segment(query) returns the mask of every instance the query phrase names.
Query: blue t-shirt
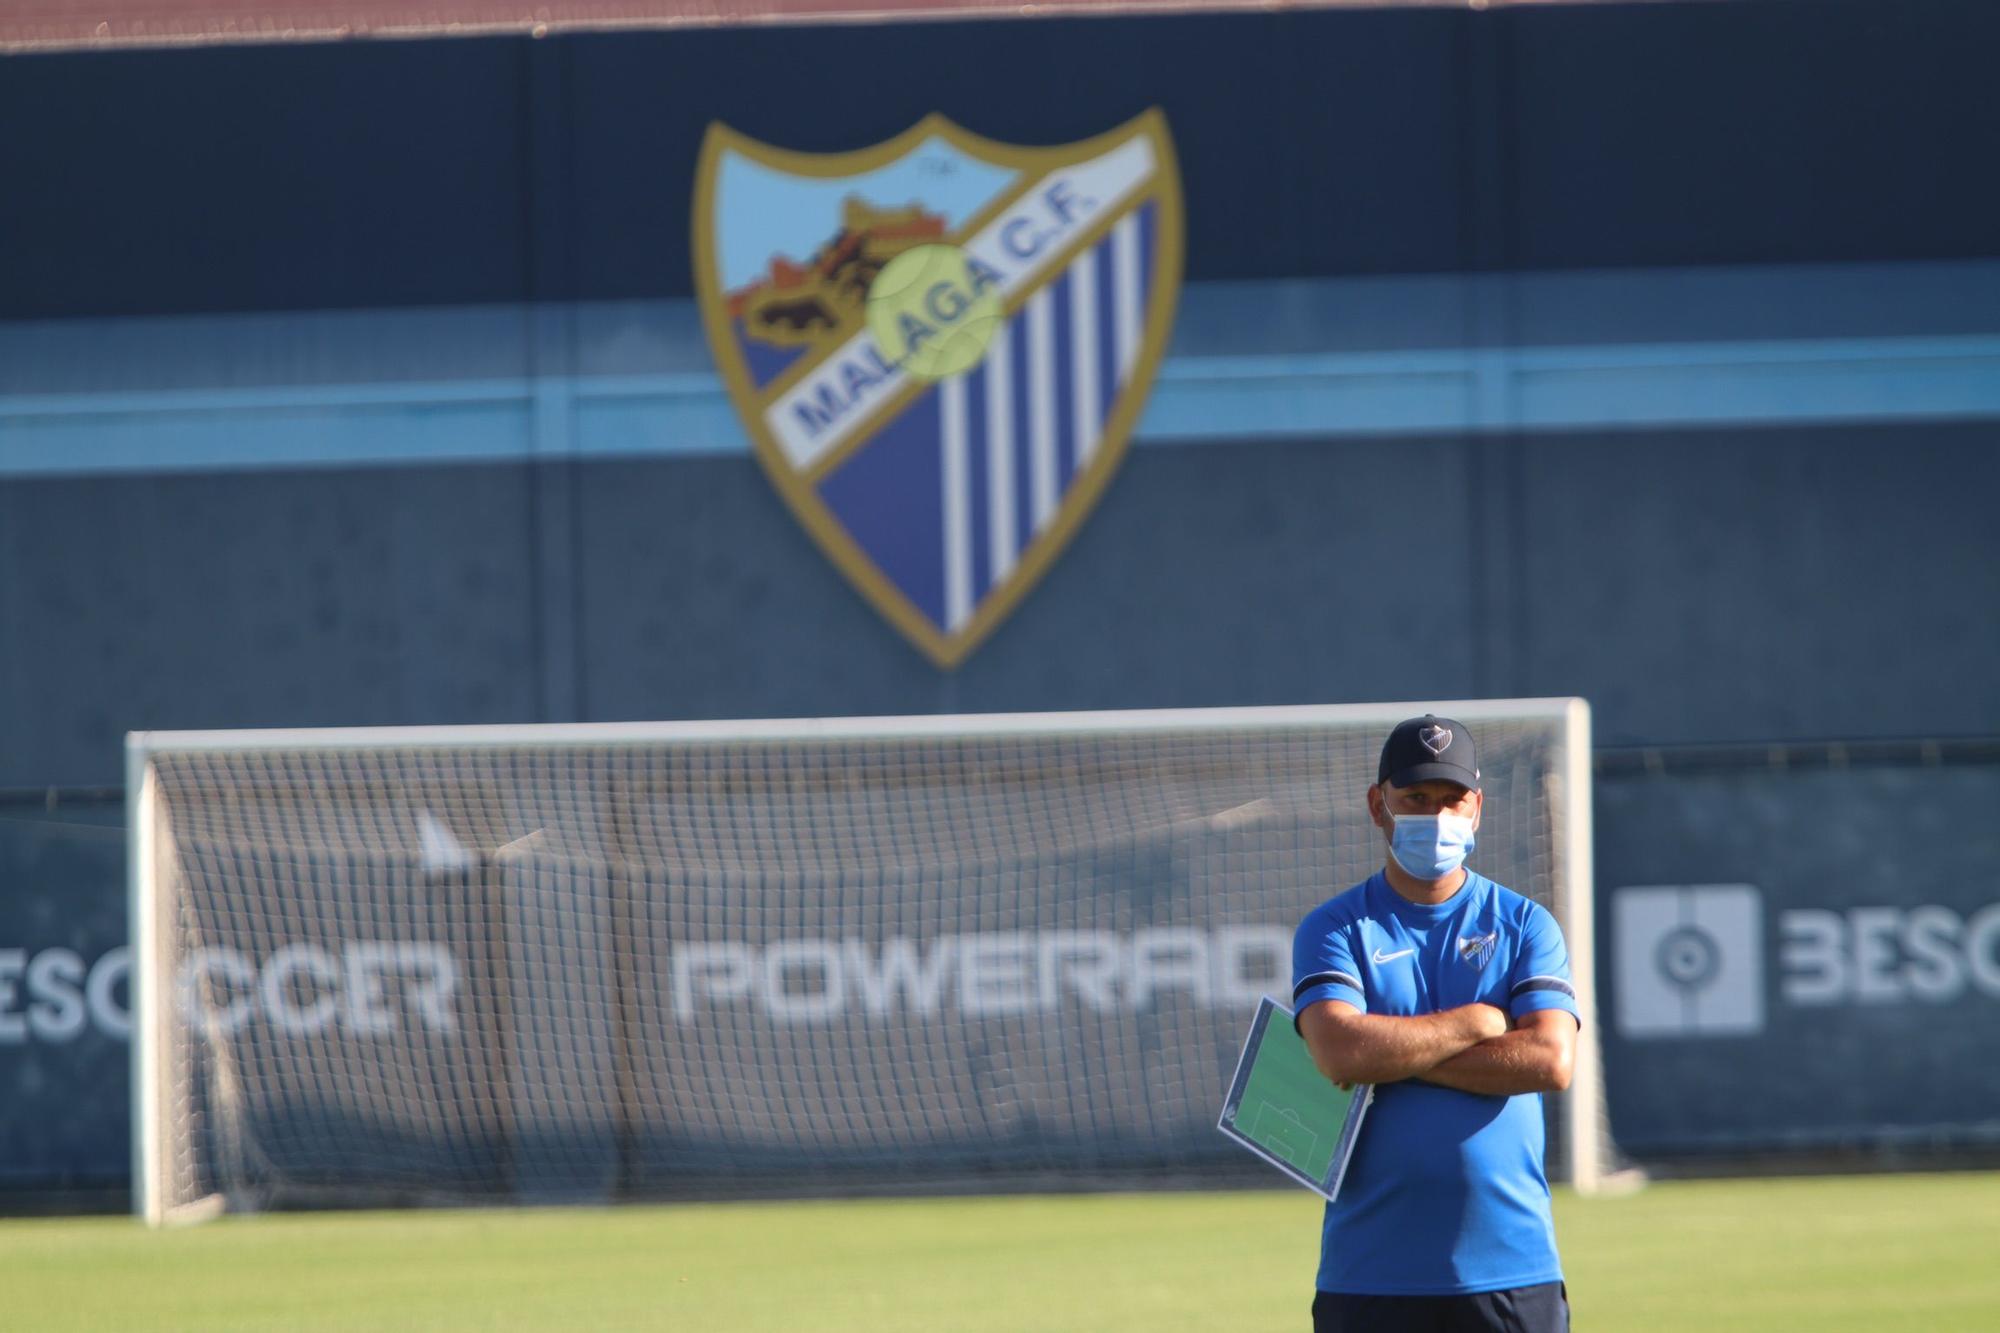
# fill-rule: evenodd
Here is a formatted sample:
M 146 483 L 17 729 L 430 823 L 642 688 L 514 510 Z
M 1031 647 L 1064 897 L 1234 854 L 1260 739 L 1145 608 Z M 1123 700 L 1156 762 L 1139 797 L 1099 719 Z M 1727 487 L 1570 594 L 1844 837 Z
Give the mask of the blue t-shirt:
M 1336 1202 L 1325 1208 L 1319 1290 L 1374 1295 L 1434 1295 L 1484 1292 L 1561 1280 L 1544 1165 L 1544 1124 L 1540 1094 L 1500 1097 L 1472 1094 L 1411 1079 L 1378 1087 Z M 1578 1013 L 1565 944 L 1553 916 L 1539 905 L 1475 873 L 1444 903 L 1429 907 L 1405 900 L 1379 873 L 1315 909 L 1300 925 L 1294 941 L 1294 1010 L 1324 1000 L 1341 1000 L 1373 1015 L 1415 1016 L 1483 1001 L 1516 1017 L 1548 1007 Z

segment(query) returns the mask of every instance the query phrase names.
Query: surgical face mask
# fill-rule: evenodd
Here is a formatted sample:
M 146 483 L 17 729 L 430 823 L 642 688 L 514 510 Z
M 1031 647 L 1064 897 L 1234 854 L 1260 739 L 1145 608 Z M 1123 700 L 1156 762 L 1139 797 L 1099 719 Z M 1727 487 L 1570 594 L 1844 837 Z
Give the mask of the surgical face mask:
M 1460 867 L 1475 845 L 1475 822 L 1473 818 L 1445 812 L 1430 815 L 1398 814 L 1392 812 L 1391 854 L 1400 866 L 1417 879 L 1432 880 L 1444 877 Z

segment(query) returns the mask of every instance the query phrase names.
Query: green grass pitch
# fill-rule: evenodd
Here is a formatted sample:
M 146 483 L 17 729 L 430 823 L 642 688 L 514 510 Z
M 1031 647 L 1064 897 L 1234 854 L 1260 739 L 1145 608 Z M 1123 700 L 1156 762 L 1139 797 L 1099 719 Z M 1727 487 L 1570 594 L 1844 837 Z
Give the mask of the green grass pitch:
M 0 1326 L 33 1330 L 652 1329 L 729 1333 L 787 1329 L 1120 1333 L 1126 1331 L 1307 1329 L 1319 1202 L 1302 1190 L 712 1205 L 625 1209 L 275 1215 L 150 1234 L 124 1218 L 0 1221 Z M 2000 1175 L 1970 1174 L 1668 1183 L 1616 1200 L 1557 1199 L 1557 1224 L 1581 1333 L 1672 1333 L 1676 1330 L 1991 1330 L 2000 1324 L 2000 1262 L 1995 1261 Z

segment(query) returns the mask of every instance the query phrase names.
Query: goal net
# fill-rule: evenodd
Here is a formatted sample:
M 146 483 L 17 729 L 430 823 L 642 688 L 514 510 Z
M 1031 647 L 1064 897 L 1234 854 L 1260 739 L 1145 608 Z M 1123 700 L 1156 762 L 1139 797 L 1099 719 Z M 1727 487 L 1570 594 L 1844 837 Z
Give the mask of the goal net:
M 1256 1170 L 1213 1126 L 1247 1024 L 1261 994 L 1288 999 L 1292 928 L 1316 904 L 1368 876 L 1384 859 L 1362 799 L 1388 728 L 1424 704 L 776 722 L 154 734 L 130 737 L 137 1207 L 155 1223 L 228 1209 L 406 1203 L 525 1202 L 1218 1179 Z M 1488 798 L 1474 865 L 1554 909 L 1567 931 L 1585 1019 L 1573 1091 L 1549 1101 L 1550 1169 L 1587 1189 L 1608 1165 L 1591 984 L 1588 710 L 1580 699 L 1430 704 L 1476 729 Z

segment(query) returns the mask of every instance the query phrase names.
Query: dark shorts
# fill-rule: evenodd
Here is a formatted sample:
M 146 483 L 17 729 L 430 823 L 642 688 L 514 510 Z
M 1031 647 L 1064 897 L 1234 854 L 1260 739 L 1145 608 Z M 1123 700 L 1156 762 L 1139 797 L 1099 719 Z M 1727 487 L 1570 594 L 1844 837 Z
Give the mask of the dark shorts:
M 1312 1308 L 1314 1333 L 1567 1333 L 1570 1326 L 1565 1283 L 1550 1283 L 1478 1294 L 1420 1297 L 1317 1293 Z

